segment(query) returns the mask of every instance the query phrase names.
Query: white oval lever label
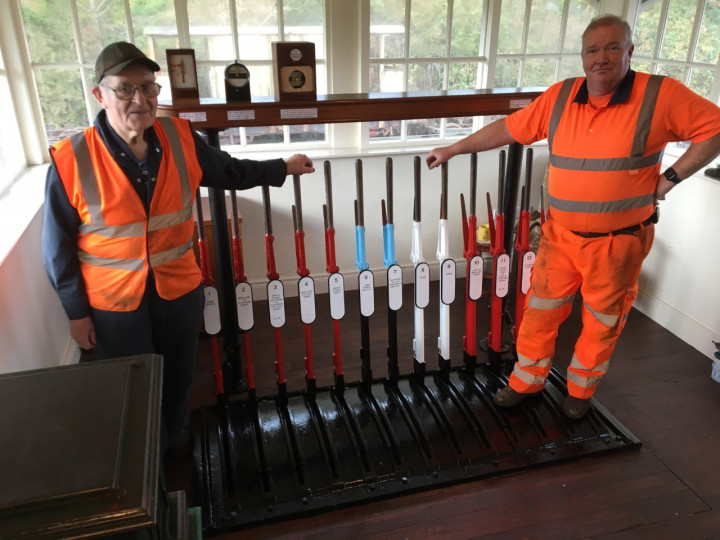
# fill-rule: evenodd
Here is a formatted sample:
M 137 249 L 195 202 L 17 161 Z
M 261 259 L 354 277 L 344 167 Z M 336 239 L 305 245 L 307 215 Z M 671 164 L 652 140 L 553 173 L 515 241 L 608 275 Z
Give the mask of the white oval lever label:
M 388 268 L 387 275 L 388 299 L 388 305 L 391 310 L 396 311 L 400 309 L 402 305 L 402 293 L 403 281 L 402 268 L 397 264 L 393 264 Z
M 476 302 L 482 296 L 483 280 L 483 261 L 481 256 L 475 255 L 469 260 L 468 291 L 469 299 Z
M 283 283 L 279 280 L 275 279 L 270 281 L 267 286 L 268 303 L 271 327 L 280 328 L 285 325 L 285 310 L 284 287 Z
M 363 316 L 368 317 L 374 313 L 374 274 L 369 270 L 363 270 L 358 277 L 358 285 L 360 296 L 360 311 Z
M 456 267 L 454 259 L 445 259 L 441 265 L 441 281 L 440 285 L 441 289 L 441 300 L 443 304 L 449 305 L 455 300 L 455 271 Z
M 508 254 L 502 254 L 497 257 L 495 271 L 495 293 L 497 297 L 502 298 L 506 296 L 509 290 L 510 274 L 510 258 Z
M 339 273 L 337 272 L 330 275 L 328 281 L 328 288 L 330 304 L 330 312 L 332 319 L 339 320 L 343 318 L 345 313 L 344 292 L 344 277 Z
M 314 282 L 312 278 L 308 276 L 305 276 L 300 279 L 298 283 L 298 292 L 300 303 L 301 319 L 304 324 L 310 324 L 314 322 L 316 317 L 315 300 L 315 293 Z
M 244 281 L 237 284 L 235 288 L 236 304 L 237 308 L 238 324 L 239 328 L 244 331 L 247 331 L 253 328 L 254 324 L 253 304 L 252 287 L 249 283 Z
M 422 262 L 415 267 L 415 304 L 417 308 L 422 309 L 428 307 L 430 294 L 429 290 L 430 278 L 430 269 L 428 263 Z

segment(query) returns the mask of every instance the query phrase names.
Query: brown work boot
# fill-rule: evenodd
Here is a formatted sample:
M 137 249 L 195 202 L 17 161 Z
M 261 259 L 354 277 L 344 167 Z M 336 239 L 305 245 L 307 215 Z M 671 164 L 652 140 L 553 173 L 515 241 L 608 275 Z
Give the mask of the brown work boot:
M 572 419 L 580 419 L 589 411 L 591 398 L 585 399 L 578 398 L 568 395 L 565 399 L 563 405 L 563 410 L 566 416 Z
M 516 391 L 509 386 L 507 386 L 494 395 L 493 400 L 495 404 L 500 407 L 507 408 L 513 407 L 518 405 L 528 397 L 536 393 L 520 393 Z

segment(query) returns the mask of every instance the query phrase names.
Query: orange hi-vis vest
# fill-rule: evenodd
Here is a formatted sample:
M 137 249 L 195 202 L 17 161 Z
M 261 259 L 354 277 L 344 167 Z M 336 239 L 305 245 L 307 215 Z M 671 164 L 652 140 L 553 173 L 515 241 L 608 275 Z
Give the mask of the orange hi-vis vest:
M 77 239 L 78 257 L 90 304 L 95 309 L 111 311 L 131 311 L 138 308 L 144 295 L 149 269 L 153 271 L 156 289 L 162 299 L 173 300 L 193 290 L 202 280 L 192 249 L 194 223 L 192 209 L 195 194 L 203 175 L 197 160 L 194 141 L 188 121 L 172 118 L 157 118 L 153 127 L 164 150 L 148 216 L 142 201 L 121 168 L 113 159 L 97 130 L 93 127 L 60 142 L 51 149 L 56 167 L 71 204 L 77 209 L 81 222 Z
M 551 216 L 569 230 L 587 232 L 608 232 L 641 223 L 654 212 L 655 193 L 664 147 L 646 148 L 655 108 L 663 77 L 636 73 L 634 83 L 627 104 L 609 105 L 594 113 L 587 106 L 584 113 L 564 114 L 585 78 L 569 79 L 563 82 L 553 108 L 548 132 L 549 160 L 549 200 Z

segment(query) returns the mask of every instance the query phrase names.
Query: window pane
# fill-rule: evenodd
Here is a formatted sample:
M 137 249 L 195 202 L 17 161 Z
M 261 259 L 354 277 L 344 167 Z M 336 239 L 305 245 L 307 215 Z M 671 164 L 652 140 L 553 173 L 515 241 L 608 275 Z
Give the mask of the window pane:
M 70 15 L 70 11 L 66 2 L 43 2 L 28 0 L 21 0 L 21 6 L 26 34 L 30 51 L 31 62 L 36 63 L 67 62 L 77 62 L 77 56 Z
M 204 0 L 188 0 L 187 6 L 190 25 L 191 47 L 195 50 L 196 61 L 213 60 L 225 60 L 230 61 L 234 59 L 234 46 L 230 31 L 230 18 L 228 2 L 217 2 L 212 4 L 212 9 L 208 9 L 208 3 Z
M 327 66 L 324 64 L 318 64 L 316 67 L 316 72 L 317 94 L 327 94 Z
M 708 69 L 699 69 L 691 69 L 689 83 L 689 87 L 696 92 L 704 97 L 709 98 L 714 76 L 714 70 Z
M 370 66 L 370 92 L 400 92 L 404 91 L 404 73 L 402 65 L 388 64 L 375 64 Z
M 445 65 L 438 63 L 421 63 L 417 64 L 412 64 L 408 66 L 408 91 L 434 91 L 443 90 Z
M 322 142 L 326 140 L 326 132 L 327 124 L 308 124 L 306 125 L 296 125 L 290 126 L 290 142 L 298 142 L 302 143 L 309 142 Z
M 274 96 L 273 68 L 268 65 L 266 66 L 249 66 L 248 68 L 250 75 L 251 95 L 256 97 L 261 96 Z M 319 79 L 319 73 L 316 74 Z
M 470 89 L 478 87 L 479 75 L 479 63 L 451 63 L 449 69 L 448 89 Z
M 2 131 L 0 129 L 0 192 L 19 174 L 26 164 L 25 160 L 24 151 L 21 143 L 20 134 L 6 77 L 0 74 L 0 113 L 4 119 Z
M 325 58 L 324 43 L 324 9 L 323 0 L 285 0 L 283 6 L 285 30 L 285 40 L 290 41 L 310 41 L 315 43 L 315 54 L 318 59 Z
M 224 77 L 225 66 L 216 66 L 198 65 L 197 68 L 199 95 L 203 98 L 225 98 Z
M 447 2 L 443 0 L 415 0 L 412 4 L 410 27 L 410 57 L 420 58 L 444 57 L 446 49 L 447 27 Z
M 220 144 L 223 149 L 227 151 L 233 150 L 227 147 L 236 147 L 240 145 L 241 141 L 240 128 L 235 127 L 219 131 L 218 135 Z
M 283 126 L 268 126 L 266 127 L 250 127 L 246 128 L 247 145 L 256 145 L 278 143 L 284 143 Z
M 665 75 L 682 81 L 684 80 L 685 70 L 684 66 L 671 65 L 667 64 L 658 64 L 656 73 L 661 75 Z
M 477 0 L 455 0 L 453 10 L 453 18 L 450 55 L 453 56 L 477 56 L 481 54 L 483 38 L 481 25 L 482 23 L 483 7 L 484 3 Z
M 649 73 L 653 73 L 652 68 L 652 62 L 632 60 L 631 68 L 636 71 L 641 72 Z
M 48 141 L 51 144 L 88 126 L 88 122 L 79 70 L 69 70 L 37 69 L 35 73 L 38 90 Z
M 372 140 L 396 140 L 400 137 L 401 131 L 401 121 L 397 120 L 390 121 L 378 121 L 369 123 L 369 138 Z
M 404 50 L 405 44 L 405 0 L 371 0 L 370 9 L 370 58 L 401 58 L 405 56 Z
M 130 0 L 131 17 L 135 36 L 135 44 L 151 58 L 158 62 L 161 67 L 166 66 L 166 49 L 173 49 L 179 47 L 173 0 L 155 0 L 151 2 L 144 0 Z
M 671 1 L 669 6 L 667 19 L 662 43 L 661 58 L 685 61 L 689 50 L 689 40 L 694 22 L 696 5 L 696 1 L 681 0 L 683 1 Z
M 579 52 L 581 49 L 581 35 L 593 17 L 597 16 L 598 12 L 598 3 L 586 0 L 571 0 L 570 2 L 563 52 Z
M 563 4 L 562 0 L 547 1 L 547 0 L 540 1 L 534 0 L 531 5 L 530 18 L 526 50 L 527 53 L 554 53 L 559 51 L 559 38 L 561 34 L 561 27 Z
M 101 2 L 93 0 L 77 0 L 77 8 L 81 37 L 81 47 L 83 58 L 85 62 L 93 63 L 104 47 L 112 42 L 129 40 L 125 19 L 122 0 L 116 0 Z
M 563 80 L 568 78 L 582 76 L 583 72 L 582 63 L 579 55 L 564 55 L 561 60 L 558 80 Z
M 272 56 L 271 42 L 279 41 L 276 0 L 257 0 L 252 2 L 236 2 L 237 19 L 240 61 L 247 60 L 270 60 Z M 256 94 L 252 86 L 253 78 L 253 69 L 249 67 L 251 71 L 251 92 L 255 95 L 272 95 L 272 90 L 262 94 Z
M 519 79 L 520 61 L 517 59 L 506 59 L 498 58 L 496 63 L 495 74 L 494 87 L 499 88 L 509 87 L 514 88 L 519 86 Z
M 701 25 L 698 43 L 694 60 L 698 62 L 716 63 L 719 59 L 720 53 L 720 1 L 712 1 L 706 3 Z
M 553 59 L 526 59 L 522 85 L 525 86 L 549 86 L 555 82 L 555 74 L 557 61 Z
M 498 38 L 498 53 L 503 54 L 522 53 L 522 41 L 523 33 L 520 27 L 525 16 L 525 0 L 504 0 L 502 4 L 499 33 Z
M 447 118 L 445 126 L 445 137 L 464 137 L 471 134 L 473 130 L 473 117 L 454 117 L 452 118 Z
M 657 38 L 658 28 L 661 6 L 661 2 L 653 2 L 641 5 L 639 15 L 634 30 L 633 40 L 635 47 L 634 55 L 652 57 L 654 53 Z
M 407 139 L 414 139 L 434 137 L 438 137 L 440 130 L 440 119 L 424 119 L 418 120 L 407 121 Z

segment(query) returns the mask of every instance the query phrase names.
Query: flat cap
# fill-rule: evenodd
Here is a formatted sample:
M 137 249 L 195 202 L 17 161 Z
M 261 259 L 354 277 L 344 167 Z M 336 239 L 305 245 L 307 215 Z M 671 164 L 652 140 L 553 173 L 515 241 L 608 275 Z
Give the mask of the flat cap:
M 139 63 L 145 65 L 154 72 L 160 71 L 160 67 L 157 63 L 150 59 L 134 45 L 128 42 L 120 41 L 106 46 L 97 58 L 95 68 L 96 84 L 99 84 L 102 79 L 105 75 L 115 75 L 119 73 L 132 63 Z

